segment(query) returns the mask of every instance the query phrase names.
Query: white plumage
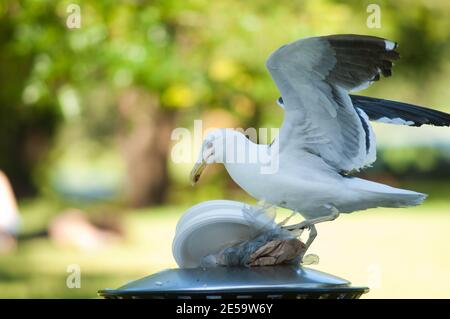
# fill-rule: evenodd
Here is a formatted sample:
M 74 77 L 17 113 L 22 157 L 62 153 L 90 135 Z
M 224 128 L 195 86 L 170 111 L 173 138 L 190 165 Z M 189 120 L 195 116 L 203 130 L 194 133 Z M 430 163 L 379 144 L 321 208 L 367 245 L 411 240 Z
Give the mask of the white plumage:
M 223 129 L 212 132 L 205 138 L 199 160 L 192 172 L 193 182 L 197 181 L 206 163 L 223 163 L 233 180 L 243 189 L 257 199 L 298 212 L 307 219 L 297 227 L 311 227 L 313 234 L 310 244 L 315 236 L 315 223 L 334 219 L 340 214 L 377 207 L 399 207 L 417 205 L 423 201 L 425 194 L 399 189 L 347 175 L 373 163 L 376 158 L 376 141 L 369 119 L 396 123 L 431 124 L 449 126 L 450 116 L 444 113 L 399 102 L 349 95 L 350 91 L 360 89 L 379 79 L 380 75 L 391 76 L 392 61 L 399 58 L 395 43 L 381 38 L 353 35 L 335 35 L 302 39 L 283 46 L 271 54 L 266 65 L 282 96 L 277 102 L 286 112 L 279 136 L 269 145 L 255 144 L 238 131 Z M 259 161 L 250 161 L 248 155 L 244 161 L 231 160 L 242 154 L 254 155 Z M 277 167 L 268 173 L 262 168 Z

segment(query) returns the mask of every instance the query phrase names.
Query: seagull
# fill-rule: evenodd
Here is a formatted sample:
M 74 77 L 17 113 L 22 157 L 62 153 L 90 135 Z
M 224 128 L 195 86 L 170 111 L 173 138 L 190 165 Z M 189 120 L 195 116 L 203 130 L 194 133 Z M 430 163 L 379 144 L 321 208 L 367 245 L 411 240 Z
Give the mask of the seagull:
M 426 194 L 392 187 L 352 176 L 353 173 L 371 165 L 376 159 L 376 140 L 370 121 L 412 126 L 430 125 L 450 126 L 450 114 L 415 105 L 376 98 L 349 94 L 366 88 L 382 76 L 391 77 L 393 62 L 400 58 L 396 43 L 379 37 L 360 35 L 331 35 L 301 39 L 282 46 L 271 54 L 265 63 L 282 96 L 276 101 L 285 111 L 284 120 L 277 136 L 270 145 L 254 143 L 241 132 L 230 129 L 218 129 L 208 134 L 203 142 L 199 157 L 190 175 L 193 185 L 197 182 L 206 165 L 212 163 L 222 163 L 233 180 L 252 197 L 275 206 L 286 208 L 302 215 L 304 219 L 301 223 L 284 227 L 289 230 L 309 229 L 309 237 L 306 243 L 308 249 L 317 235 L 315 224 L 336 219 L 340 214 L 380 207 L 404 207 L 418 205 L 426 198 Z M 260 157 L 258 161 L 243 160 L 229 160 L 231 152 L 238 156 L 244 153 Z M 269 172 L 261 169 L 275 163 L 275 169 Z

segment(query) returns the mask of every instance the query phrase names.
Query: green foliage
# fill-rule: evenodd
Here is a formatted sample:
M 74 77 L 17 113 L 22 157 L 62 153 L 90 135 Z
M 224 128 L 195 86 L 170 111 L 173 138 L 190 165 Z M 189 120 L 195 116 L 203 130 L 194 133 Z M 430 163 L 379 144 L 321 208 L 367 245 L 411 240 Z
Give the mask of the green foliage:
M 39 172 L 45 172 L 73 140 L 94 139 L 107 148 L 111 148 L 119 128 L 118 101 L 129 88 L 140 88 L 155 97 L 159 108 L 169 110 L 176 119 L 175 125 L 186 125 L 209 109 L 223 109 L 243 126 L 280 126 L 282 114 L 273 103 L 279 94 L 265 69 L 264 62 L 270 52 L 285 43 L 301 37 L 333 33 L 361 33 L 387 37 L 399 42 L 403 58 L 395 69 L 396 75 L 368 89 L 367 94 L 424 104 L 432 103 L 450 112 L 450 94 L 447 89 L 450 84 L 450 9 L 447 1 L 380 1 L 382 16 L 382 29 L 368 29 L 366 23 L 368 1 L 317 0 L 313 1 L 208 1 L 204 0 L 116 1 L 79 1 L 81 12 L 81 29 L 69 29 L 66 25 L 70 1 L 32 0 L 5 0 L 0 6 L 0 105 L 0 167 L 11 176 L 16 187 L 31 183 L 32 176 L 41 181 Z M 39 146 L 35 149 L 25 145 L 38 143 L 33 137 L 38 136 Z M 53 150 L 49 158 L 47 149 Z

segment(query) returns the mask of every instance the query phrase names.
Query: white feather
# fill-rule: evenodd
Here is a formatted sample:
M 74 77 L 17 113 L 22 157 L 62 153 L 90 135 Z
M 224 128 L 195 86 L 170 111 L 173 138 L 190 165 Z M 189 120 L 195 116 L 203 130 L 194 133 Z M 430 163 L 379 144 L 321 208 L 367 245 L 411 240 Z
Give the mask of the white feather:
M 407 121 L 400 118 L 396 118 L 390 119 L 386 117 L 383 117 L 376 120 L 376 122 L 377 122 L 389 124 L 404 125 L 408 125 L 408 126 L 416 124 L 412 121 Z

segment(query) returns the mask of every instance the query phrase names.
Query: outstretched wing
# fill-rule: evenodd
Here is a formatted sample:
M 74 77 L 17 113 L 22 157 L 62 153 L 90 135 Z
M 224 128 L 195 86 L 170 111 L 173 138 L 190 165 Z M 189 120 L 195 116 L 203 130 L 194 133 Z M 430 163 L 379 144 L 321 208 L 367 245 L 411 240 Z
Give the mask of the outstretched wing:
M 379 80 L 380 75 L 390 76 L 393 61 L 399 58 L 395 43 L 381 38 L 357 35 L 332 35 L 302 39 L 279 48 L 267 60 L 266 65 L 281 93 L 286 114 L 279 136 L 280 154 L 294 157 L 305 151 L 317 155 L 334 168 L 341 171 L 350 171 L 359 169 L 373 162 L 376 156 L 374 136 L 367 116 L 363 110 L 354 108 L 348 92 L 365 88 L 373 82 Z

